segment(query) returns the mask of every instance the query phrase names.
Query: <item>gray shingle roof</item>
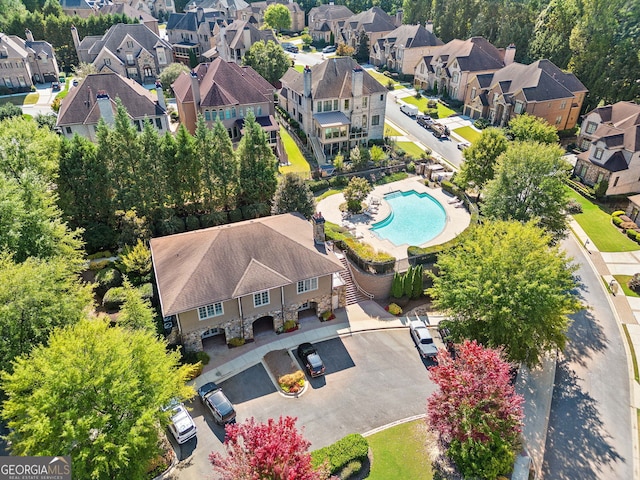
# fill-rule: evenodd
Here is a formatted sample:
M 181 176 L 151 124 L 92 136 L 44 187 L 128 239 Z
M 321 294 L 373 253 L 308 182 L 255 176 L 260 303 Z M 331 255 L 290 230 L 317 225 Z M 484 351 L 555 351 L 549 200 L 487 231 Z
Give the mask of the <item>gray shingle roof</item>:
M 405 48 L 412 48 L 428 46 L 439 46 L 444 44 L 444 42 L 420 25 L 402 25 L 381 38 L 397 45 L 404 45 Z
M 463 40 L 455 39 L 442 46 L 435 58 L 439 57 L 449 66 L 454 60 L 458 61 L 461 70 L 469 72 L 488 70 L 497 70 L 504 67 L 503 57 L 499 50 L 488 41 L 482 37 L 473 37 L 467 40 Z
M 274 87 L 263 78 L 252 68 L 247 66 L 241 67 L 232 62 L 227 62 L 221 58 L 217 58 L 212 62 L 198 65 L 195 70 L 198 78 L 200 89 L 201 106 L 205 107 L 212 106 L 239 105 L 268 102 L 273 102 Z M 183 72 L 172 85 L 176 98 L 183 102 L 193 102 L 193 96 L 191 88 L 191 75 Z
M 373 8 L 360 13 L 346 19 L 345 24 L 349 24 L 352 30 L 358 30 L 362 29 L 366 32 L 374 32 L 391 31 L 395 29 L 396 27 L 394 20 L 385 12 L 380 7 L 371 7 Z
M 296 214 L 284 214 L 170 236 L 151 239 L 151 247 L 154 267 L 163 315 L 171 315 L 192 310 L 198 307 L 277 287 L 307 279 L 331 274 L 344 269 L 335 256 L 314 245 L 312 227 L 310 223 Z
M 112 25 L 102 37 L 85 37 L 80 45 L 84 46 L 85 40 L 98 38 L 99 40 L 90 43 L 93 43 L 88 49 L 88 53 L 92 58 L 91 62 L 98 55 L 102 48 L 106 48 L 113 52 L 117 50 L 126 36 L 129 35 L 133 38 L 145 49 L 150 52 L 154 52 L 156 45 L 161 44 L 167 49 L 171 50 L 171 45 L 157 35 L 144 24 L 120 24 Z
M 354 15 L 350 9 L 343 5 L 336 5 L 324 4 L 317 7 L 312 8 L 309 12 L 309 17 L 313 17 L 315 21 L 329 20 L 344 19 L 351 17 Z
M 334 98 L 350 98 L 352 94 L 352 76 L 353 70 L 358 64 L 352 57 L 338 57 L 326 60 L 319 64 L 311 66 L 312 92 L 313 99 Z M 281 81 L 283 85 L 301 94 L 304 88 L 303 74 L 291 68 L 286 72 Z M 386 92 L 386 89 L 365 70 L 363 70 L 363 95 Z
M 122 3 L 116 4 L 105 5 L 99 8 L 99 14 L 124 14 L 128 17 L 132 19 L 138 19 L 140 23 L 157 21 L 157 19 L 143 11 L 134 8 L 127 4 Z
M 119 97 L 132 119 L 142 119 L 146 117 L 162 115 L 166 113 L 157 103 L 156 97 L 143 87 L 133 80 L 125 78 L 115 73 L 89 74 L 77 87 L 73 88 L 62 102 L 56 126 L 62 127 L 66 125 L 89 124 L 97 124 L 100 118 L 100 112 L 97 104 L 96 97 L 98 91 L 104 91 L 109 95 L 115 113 L 115 100 Z

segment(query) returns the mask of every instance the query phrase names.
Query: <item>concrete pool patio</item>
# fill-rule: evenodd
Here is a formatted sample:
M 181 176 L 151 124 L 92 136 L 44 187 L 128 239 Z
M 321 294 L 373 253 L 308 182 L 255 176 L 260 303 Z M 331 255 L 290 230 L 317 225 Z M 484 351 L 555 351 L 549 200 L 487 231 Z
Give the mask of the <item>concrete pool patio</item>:
M 453 197 L 445 192 L 440 188 L 432 188 L 424 185 L 424 178 L 419 176 L 413 176 L 406 179 L 375 187 L 369 196 L 369 200 L 374 197 L 380 199 L 380 205 L 377 212 L 369 216 L 362 214 L 349 216 L 349 220 L 355 227 L 355 235 L 360 240 L 371 245 L 377 250 L 387 252 L 399 260 L 407 258 L 407 250 L 408 244 L 396 245 L 389 241 L 382 239 L 369 229 L 375 223 L 385 219 L 391 212 L 389 205 L 384 199 L 385 194 L 395 191 L 407 191 L 414 190 L 419 193 L 427 193 L 440 203 L 445 211 L 446 217 L 444 230 L 431 240 L 419 246 L 424 247 L 441 244 L 455 238 L 470 225 L 470 215 L 464 207 L 460 208 L 448 203 Z M 316 207 L 316 211 L 321 212 L 326 221 L 341 225 L 343 220 L 339 206 L 346 201 L 342 193 L 338 193 L 321 200 Z

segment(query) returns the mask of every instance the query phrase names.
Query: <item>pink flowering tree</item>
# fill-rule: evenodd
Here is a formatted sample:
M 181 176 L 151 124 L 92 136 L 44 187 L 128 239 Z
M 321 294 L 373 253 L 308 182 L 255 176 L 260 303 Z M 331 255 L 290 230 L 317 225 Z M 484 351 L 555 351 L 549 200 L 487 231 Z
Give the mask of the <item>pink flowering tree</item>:
M 311 460 L 311 456 L 308 450 L 310 444 L 295 427 L 296 418 L 286 416 L 276 420 L 270 419 L 265 423 L 259 423 L 252 417 L 243 423 L 228 425 L 226 429 L 226 437 L 225 441 L 226 457 L 213 451 L 208 458 L 213 466 L 213 470 L 224 480 L 258 480 L 262 479 L 281 480 L 324 480 L 328 476 L 324 470 L 313 470 Z
M 465 477 L 474 478 L 495 478 L 499 475 L 510 472 L 518 450 L 522 419 L 522 397 L 516 394 L 510 382 L 510 364 L 504 361 L 500 350 L 486 348 L 474 341 L 466 341 L 457 347 L 455 359 L 445 349 L 438 354 L 438 365 L 429 370 L 430 377 L 440 388 L 427 401 L 427 423 L 437 434 L 447 453 Z

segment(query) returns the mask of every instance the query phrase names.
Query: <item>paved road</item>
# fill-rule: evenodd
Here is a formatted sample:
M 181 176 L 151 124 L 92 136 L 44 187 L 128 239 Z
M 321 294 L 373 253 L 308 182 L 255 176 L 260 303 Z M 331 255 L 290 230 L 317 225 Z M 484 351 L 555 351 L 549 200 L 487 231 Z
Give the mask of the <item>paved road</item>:
M 407 329 L 364 333 L 330 340 L 316 344 L 326 367 L 326 377 L 312 379 L 310 389 L 298 399 L 285 398 L 276 392 L 262 365 L 255 366 L 221 384 L 229 398 L 236 407 L 239 422 L 252 416 L 261 421 L 283 415 L 298 417 L 297 427 L 304 427 L 304 436 L 313 443 L 311 449 L 317 449 L 332 443 L 347 434 L 357 432 L 362 433 L 400 419 L 424 413 L 427 397 L 436 389 L 428 379 L 426 364 L 420 359 Z M 205 412 L 199 402 L 194 400 L 192 413 L 198 429 L 198 438 L 187 443 L 178 450 L 182 462 L 169 478 L 184 480 L 198 480 L 211 474 L 207 456 L 212 450 L 222 451 L 223 430 L 212 422 L 210 414 Z
M 387 97 L 386 118 L 399 126 L 408 133 L 409 140 L 418 141 L 439 154 L 452 164 L 459 168 L 462 162 L 462 154 L 457 148 L 457 142 L 453 140 L 440 140 L 434 137 L 429 130 L 423 128 L 413 119 L 404 114 L 400 110 L 400 104 L 396 103 L 394 95 L 390 94 Z
M 633 479 L 632 433 L 630 423 L 630 386 L 623 340 L 599 276 L 594 272 L 574 239 L 570 237 L 562 245 L 580 266 L 578 275 L 582 284 L 580 292 L 590 308 L 573 316 L 574 321 L 569 332 L 569 343 L 558 363 L 543 468 L 544 478 L 562 480 Z

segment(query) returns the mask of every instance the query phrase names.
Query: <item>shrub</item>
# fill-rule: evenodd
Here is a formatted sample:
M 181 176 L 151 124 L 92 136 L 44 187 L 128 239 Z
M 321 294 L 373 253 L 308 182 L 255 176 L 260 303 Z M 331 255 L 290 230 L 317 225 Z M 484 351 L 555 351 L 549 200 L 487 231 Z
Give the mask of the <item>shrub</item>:
M 194 352 L 186 351 L 183 349 L 181 350 L 182 358 L 182 364 L 194 364 L 201 363 L 202 365 L 206 365 L 209 363 L 210 359 L 209 355 L 203 351 Z
M 288 320 L 284 322 L 283 326 L 283 330 L 287 331 L 295 329 L 298 325 L 296 321 L 292 320 Z
M 635 273 L 632 277 L 628 282 L 627 284 L 629 288 L 633 291 L 637 293 L 640 293 L 640 273 Z
M 200 221 L 200 220 L 197 216 L 193 215 L 188 215 L 185 220 L 186 230 L 189 231 L 197 230 L 201 228 Z
M 403 313 L 402 308 L 398 305 L 394 303 L 391 303 L 388 307 L 388 311 L 393 315 L 400 315 Z
M 422 93 L 421 95 L 420 91 L 416 91 L 416 94 L 413 96 L 418 100 L 420 100 L 422 97 Z
M 308 184 L 309 187 L 312 192 L 317 192 L 323 190 L 328 189 L 330 184 L 327 180 L 319 180 L 315 181 L 309 181 Z
M 207 214 L 203 214 L 200 218 L 200 222 L 203 228 L 205 228 L 225 224 L 229 222 L 227 212 L 212 212 Z
M 637 224 L 636 224 L 633 222 L 627 221 L 623 221 L 619 226 L 622 230 L 633 229 L 638 228 Z M 620 217 L 616 217 L 614 218 L 618 218 Z
M 241 221 L 243 219 L 242 212 L 240 209 L 233 209 L 228 212 L 228 214 L 229 218 L 232 223 Z
M 434 119 L 438 119 L 439 118 L 439 114 L 437 108 L 429 108 L 425 110 L 425 114 L 430 116 L 430 117 Z
M 349 181 L 349 177 L 342 175 L 338 175 L 340 176 L 335 176 L 329 179 L 328 184 L 332 187 L 342 187 L 348 185 Z
M 407 166 L 407 172 L 412 173 L 414 173 L 416 169 L 415 166 L 415 164 L 412 160 Z
M 99 271 L 103 269 L 108 266 L 112 262 L 109 260 L 103 260 L 91 262 L 90 261 L 89 268 L 92 271 Z
M 346 465 L 340 472 L 339 477 L 343 480 L 348 480 L 353 475 L 357 474 L 362 468 L 362 462 L 358 460 L 353 460 Z
M 483 118 L 478 118 L 480 119 L 475 120 L 473 124 L 474 127 L 481 130 L 487 128 L 489 125 L 489 121 Z
M 637 241 L 638 232 L 637 231 L 632 229 L 628 229 L 627 231 L 626 229 L 626 235 L 631 239 L 635 241 Z
M 623 222 L 621 218 L 617 217 L 612 217 L 612 221 L 615 226 L 620 227 Z
M 604 180 L 602 180 L 594 185 L 594 192 L 595 196 L 599 198 L 605 196 L 609 185 L 608 186 L 608 181 Z
M 245 338 L 235 337 L 229 340 L 229 345 L 233 347 L 237 347 L 241 346 L 245 344 Z
M 582 213 L 583 211 L 582 206 L 578 201 L 574 199 L 570 199 L 567 203 L 566 208 L 567 213 L 571 214 L 575 214 Z
M 369 446 L 367 441 L 361 434 L 351 434 L 344 437 L 333 444 L 315 451 L 311 453 L 313 466 L 317 469 L 326 462 L 329 468 L 330 474 L 334 475 L 338 473 L 347 466 L 350 462 L 357 461 L 363 462 L 367 459 Z
M 144 284 L 137 287 L 143 299 L 151 300 L 153 296 L 153 287 L 152 283 L 144 283 Z
M 113 256 L 112 252 L 111 252 L 109 250 L 97 252 L 87 256 L 87 259 L 91 260 L 95 259 L 104 258 L 109 258 Z
M 96 274 L 95 281 L 97 285 L 96 289 L 96 293 L 100 296 L 104 296 L 107 291 L 112 288 L 122 286 L 122 275 L 119 270 L 113 267 L 109 267 L 99 270 Z
M 460 188 L 453 183 L 449 181 L 442 181 L 441 184 L 442 190 L 452 194 L 459 198 L 463 197 L 464 193 Z
M 619 211 L 615 211 L 611 214 L 612 216 L 613 217 L 618 217 L 625 214 L 625 211 L 621 210 L 617 210 Z
M 103 298 L 103 307 L 109 312 L 117 311 L 124 302 L 126 298 L 125 292 L 123 287 L 114 287 L 106 291 Z
M 283 391 L 289 393 L 293 393 L 298 392 L 300 388 L 304 386 L 305 378 L 305 374 L 300 370 L 298 370 L 293 373 L 284 375 L 279 377 L 278 381 L 279 385 Z
M 427 102 L 427 107 L 430 109 L 437 109 L 437 101 L 433 99 L 429 99 Z

